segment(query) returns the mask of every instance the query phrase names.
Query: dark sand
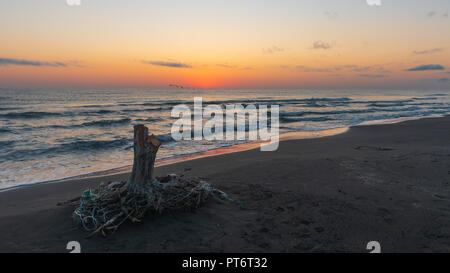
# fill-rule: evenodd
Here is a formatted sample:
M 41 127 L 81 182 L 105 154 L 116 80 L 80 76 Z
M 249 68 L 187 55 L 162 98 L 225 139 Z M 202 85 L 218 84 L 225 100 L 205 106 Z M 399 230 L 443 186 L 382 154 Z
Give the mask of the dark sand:
M 55 203 L 78 196 L 85 188 L 94 186 L 100 182 L 126 179 L 127 175 L 117 175 L 38 185 L 0 192 L 0 252 L 68 252 L 65 248 L 68 241 L 80 241 L 83 252 L 366 252 L 367 241 L 380 241 L 383 252 L 450 252 L 450 117 L 410 121 L 392 125 L 365 126 L 352 128 L 345 134 L 317 139 L 284 141 L 277 152 L 260 152 L 259 149 L 193 160 L 157 168 L 158 175 L 180 173 L 189 168 L 185 175 L 201 177 L 242 202 L 248 209 L 240 210 L 236 205 L 211 200 L 194 212 L 167 213 L 157 217 L 147 217 L 142 224 L 125 224 L 114 234 L 105 238 L 100 236 L 85 240 L 87 233 L 72 223 L 71 214 L 74 207 L 58 207 Z

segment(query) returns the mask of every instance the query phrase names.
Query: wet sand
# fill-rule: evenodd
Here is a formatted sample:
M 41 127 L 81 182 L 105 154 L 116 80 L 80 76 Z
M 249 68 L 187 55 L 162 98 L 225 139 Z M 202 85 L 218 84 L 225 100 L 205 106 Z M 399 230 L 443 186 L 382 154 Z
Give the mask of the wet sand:
M 183 173 L 187 176 L 201 177 L 245 205 L 244 211 L 231 203 L 208 200 L 204 206 L 193 212 L 171 212 L 155 217 L 149 216 L 140 224 L 126 223 L 114 234 L 105 238 L 100 235 L 86 240 L 87 233 L 72 222 L 71 214 L 74 208 L 55 204 L 80 195 L 83 190 L 99 183 L 127 179 L 127 173 L 100 177 L 81 178 L 68 181 L 36 185 L 0 192 L 0 252 L 66 252 L 66 243 L 75 240 L 81 242 L 82 252 L 368 252 L 365 245 L 370 241 L 379 241 L 383 252 L 450 252 L 450 117 L 409 121 L 396 124 L 353 127 L 344 134 L 320 138 L 282 141 L 277 152 L 262 152 L 258 149 L 197 159 L 158 167 L 156 174 Z

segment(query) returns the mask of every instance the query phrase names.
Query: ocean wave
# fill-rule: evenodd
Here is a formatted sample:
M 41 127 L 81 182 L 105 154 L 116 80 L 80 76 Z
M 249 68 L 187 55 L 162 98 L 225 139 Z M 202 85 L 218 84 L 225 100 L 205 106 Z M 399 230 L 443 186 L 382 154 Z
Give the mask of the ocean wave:
M 415 105 L 416 106 L 420 106 L 437 105 L 449 105 L 444 103 L 438 102 L 414 102 L 412 103 L 408 103 L 405 105 L 411 106 Z
M 352 110 L 342 110 L 322 111 L 310 111 L 290 112 L 280 112 L 280 117 L 296 117 L 308 115 L 329 115 L 346 114 L 367 113 L 375 111 L 374 109 L 356 109 Z
M 25 119 L 37 119 L 45 117 L 56 116 L 63 116 L 63 113 L 53 112 L 35 112 L 32 111 L 28 112 L 12 112 L 4 114 L 0 114 L 0 117 L 6 118 Z
M 118 148 L 123 148 L 128 145 L 133 141 L 130 139 L 118 139 L 116 140 L 80 140 L 67 143 L 60 144 L 60 145 L 47 148 L 27 149 L 21 149 L 15 150 L 7 154 L 3 159 L 10 160 L 25 161 L 33 159 L 33 157 L 38 156 L 51 156 L 49 157 L 65 154 L 84 152 L 88 152 L 101 151 Z
M 450 111 L 450 105 L 443 105 L 439 106 L 435 106 L 429 107 L 426 109 L 439 110 L 445 110 Z
M 372 112 L 399 112 L 416 111 L 421 109 L 423 109 L 417 106 L 410 106 L 412 107 L 398 108 L 385 108 L 381 110 L 376 109 L 372 109 L 375 110 Z
M 13 132 L 9 129 L 5 128 L 0 128 L 0 133 L 6 133 Z
M 84 140 L 76 141 L 69 143 L 62 144 L 58 147 L 52 149 L 60 150 L 65 151 L 70 151 L 89 150 L 87 151 L 96 150 L 101 150 L 121 147 L 126 145 L 130 143 L 132 141 L 129 139 L 121 138 L 123 139 L 109 140 Z
M 306 103 L 329 102 L 347 102 L 352 101 L 352 99 L 345 97 L 341 97 L 339 98 L 316 98 L 294 99 L 272 99 L 274 100 L 266 99 L 254 99 L 232 100 L 228 100 L 212 101 L 202 102 L 205 104 L 291 104 Z
M 8 140 L 4 141 L 0 141 L 0 148 L 3 148 L 7 146 L 13 145 L 15 142 L 14 140 Z
M 102 120 L 87 122 L 80 125 L 79 126 L 89 127 L 90 126 L 98 126 L 100 127 L 109 126 L 123 124 L 127 124 L 131 122 L 131 119 L 129 118 L 124 118 L 122 119 L 103 120 Z
M 354 100 L 347 102 L 350 104 L 398 104 L 403 103 L 405 104 L 410 102 L 414 102 L 414 100 L 412 99 L 403 99 L 401 100 Z
M 405 106 L 405 103 L 401 102 L 399 103 L 373 103 L 369 104 L 369 106 L 374 107 L 394 107 Z
M 20 107 L 0 107 L 0 111 L 16 110 L 20 110 L 24 108 Z
M 154 108 L 139 108 L 123 109 L 119 111 L 129 113 L 136 112 L 151 112 L 158 111 L 160 112 L 165 111 L 169 111 L 173 108 L 171 107 L 158 107 Z
M 193 101 L 186 101 L 179 100 L 175 101 L 164 101 L 146 102 L 142 103 L 139 105 L 146 106 L 156 106 L 171 105 L 186 104 L 193 103 Z
M 89 111 L 80 112 L 77 114 L 81 115 L 85 115 L 100 114 L 108 114 L 121 113 L 118 111 L 113 110 L 99 109 L 101 110 Z M 75 112 L 71 112 L 69 113 L 74 113 L 75 115 Z
M 415 97 L 411 99 L 415 100 L 437 100 L 437 98 L 435 97 Z
M 356 118 L 353 125 L 357 125 L 366 121 L 387 120 L 400 118 L 419 117 L 424 117 L 448 113 L 448 110 L 426 110 L 424 111 L 416 111 L 408 112 L 393 114 L 384 114 L 369 116 Z
M 345 102 L 352 101 L 352 99 L 345 97 L 341 97 L 339 98 L 316 98 L 294 99 L 238 99 L 222 100 L 202 101 L 202 105 L 209 105 L 213 104 L 217 105 L 236 104 L 246 104 L 244 105 L 253 104 L 283 104 L 307 103 L 328 102 Z M 156 102 L 146 102 L 139 105 L 146 106 L 171 106 L 181 104 L 190 105 L 194 104 L 192 100 L 180 100 L 176 101 Z
M 158 117 L 150 117 L 148 118 L 138 118 L 134 121 L 141 122 L 155 122 L 162 121 L 164 120 Z
M 419 110 L 422 108 L 415 106 L 414 107 L 400 108 L 393 108 L 389 109 L 387 108 L 379 109 L 375 108 L 361 109 L 338 110 L 326 111 L 311 111 L 289 112 L 282 112 L 280 113 L 280 117 L 295 117 L 309 115 L 329 115 L 352 114 L 372 113 L 383 112 L 395 112 L 412 111 Z
M 328 117 L 317 117 L 299 118 L 295 118 L 284 117 L 280 118 L 280 120 L 282 123 L 286 123 L 301 122 L 322 122 L 326 121 L 335 120 L 335 119 Z
M 161 135 L 156 135 L 156 138 L 163 143 L 166 143 L 176 141 L 172 138 L 171 134 L 165 134 Z
M 77 106 L 75 107 L 88 108 L 96 108 L 111 107 L 115 106 L 114 104 L 110 104 L 104 105 L 97 104 L 95 105 L 85 105 Z

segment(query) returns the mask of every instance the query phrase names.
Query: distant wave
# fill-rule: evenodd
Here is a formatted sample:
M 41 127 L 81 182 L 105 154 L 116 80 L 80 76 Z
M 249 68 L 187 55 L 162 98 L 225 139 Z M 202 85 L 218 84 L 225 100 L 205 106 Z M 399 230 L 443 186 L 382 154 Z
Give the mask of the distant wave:
M 238 99 L 222 100 L 202 101 L 203 105 L 218 104 L 216 105 L 233 104 L 241 104 L 245 105 L 250 104 L 279 104 L 283 103 L 287 104 L 304 103 L 327 102 L 344 102 L 351 101 L 352 99 L 344 97 L 340 98 L 318 98 L 296 99 Z M 176 100 L 178 101 L 152 102 L 146 102 L 139 105 L 146 106 L 159 106 L 165 108 L 162 106 L 171 106 L 181 104 L 192 105 L 194 100 L 184 100 L 186 101 Z M 137 105 L 135 104 L 120 104 L 123 106 Z
M 38 119 L 52 117 L 66 117 L 81 116 L 102 115 L 119 114 L 123 114 L 124 110 L 116 110 L 98 109 L 100 110 L 84 111 L 77 111 L 55 112 L 47 112 L 41 111 L 43 112 L 36 111 L 18 112 L 14 112 L 4 113 L 0 114 L 0 117 L 12 119 Z M 135 110 L 138 111 L 158 111 L 162 109 L 145 109 L 143 110 Z M 7 110 L 12 110 L 11 108 Z
M 401 106 L 405 106 L 406 104 L 402 102 L 398 102 L 400 103 L 373 103 L 369 104 L 369 106 L 376 107 L 386 107 Z
M 15 110 L 19 110 L 24 108 L 18 107 L 0 107 L 0 111 Z
M 192 101 L 185 101 L 177 100 L 179 101 L 174 101 L 156 102 L 146 102 L 139 105 L 146 106 L 155 106 L 170 105 L 187 104 L 185 103 L 191 102 L 192 104 Z
M 280 117 L 290 117 L 295 116 L 314 115 L 330 115 L 360 113 L 366 113 L 374 111 L 373 109 L 356 109 L 352 110 L 343 110 L 323 111 L 309 111 L 289 112 L 282 112 L 280 113 Z
M 296 99 L 272 99 L 274 100 L 266 99 L 254 99 L 232 100 L 228 100 L 212 101 L 202 102 L 205 104 L 261 104 L 288 104 L 305 103 L 328 102 L 347 102 L 352 100 L 352 99 L 344 97 L 340 98 L 318 98 Z
M 9 112 L 11 113 L 1 114 L 0 113 L 0 117 L 8 118 L 27 119 L 36 119 L 45 117 L 56 116 L 60 116 L 64 115 L 62 113 L 52 112 Z
M 435 97 L 416 97 L 411 99 L 415 100 L 437 100 L 437 98 Z
M 124 118 L 122 119 L 103 120 L 102 120 L 87 122 L 80 125 L 81 126 L 99 126 L 101 127 L 115 125 L 122 124 L 126 124 L 131 122 L 131 119 L 129 118 Z
M 141 122 L 154 122 L 163 121 L 163 119 L 162 118 L 154 117 L 150 117 L 148 118 L 138 118 L 134 121 Z
M 412 99 L 406 99 L 402 100 L 354 100 L 347 102 L 350 104 L 392 104 L 405 104 L 410 102 L 414 102 L 414 100 Z
M 115 106 L 114 104 L 102 105 L 97 104 L 95 105 L 85 105 L 79 106 L 77 107 L 86 108 L 100 108 L 107 107 L 111 107 Z
M 105 127 L 112 126 L 125 125 L 130 123 L 133 121 L 131 118 L 125 117 L 127 118 L 117 119 L 113 119 L 101 120 L 91 121 L 79 124 L 65 125 L 53 125 L 43 126 L 31 127 L 30 130 L 41 129 L 73 129 L 85 127 Z M 152 117 L 148 118 L 139 118 L 134 121 L 138 122 L 151 122 L 162 121 L 163 119 L 156 117 Z
M 280 113 L 280 117 L 286 117 L 312 115 L 329 115 L 350 114 L 372 113 L 377 112 L 394 112 L 413 111 L 421 109 L 420 107 L 409 107 L 405 108 L 394 108 L 386 109 L 388 108 L 378 109 L 374 108 L 362 109 L 337 110 L 327 111 L 310 111 L 288 112 L 282 112 Z
M 162 111 L 167 111 L 172 109 L 172 107 L 158 107 L 154 108 L 146 108 L 142 109 L 140 108 L 124 109 L 120 111 L 124 112 L 145 112 Z
M 110 114 L 119 113 L 119 111 L 112 110 L 100 109 L 101 110 L 89 111 L 81 112 L 77 113 L 80 115 L 84 115 L 101 114 Z M 78 114 L 75 112 L 68 112 L 71 114 Z
M 313 122 L 320 122 L 334 120 L 334 119 L 327 117 L 318 117 L 300 118 L 295 118 L 283 117 L 279 119 L 281 120 L 280 121 L 284 123 L 301 122 L 308 122 L 306 121 Z

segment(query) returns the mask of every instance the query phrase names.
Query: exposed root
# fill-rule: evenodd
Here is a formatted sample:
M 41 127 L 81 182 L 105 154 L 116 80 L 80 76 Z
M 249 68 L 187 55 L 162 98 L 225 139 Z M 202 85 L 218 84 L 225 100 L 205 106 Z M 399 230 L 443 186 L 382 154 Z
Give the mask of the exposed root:
M 223 200 L 227 200 L 236 203 L 242 208 L 240 203 L 230 198 L 223 192 L 214 188 L 209 184 L 203 181 L 183 179 L 174 175 L 170 175 L 165 177 L 159 177 L 149 184 L 148 188 L 143 190 L 139 193 L 129 193 L 126 181 L 120 182 L 115 182 L 101 185 L 98 189 L 84 191 L 80 199 L 73 199 L 67 202 L 72 203 L 79 201 L 79 207 L 75 209 L 73 216 L 74 220 L 90 233 L 89 237 L 101 232 L 104 236 L 117 230 L 120 225 L 128 219 L 133 223 L 140 222 L 146 213 L 151 213 L 158 214 L 168 210 L 191 210 L 197 208 L 210 196 Z

